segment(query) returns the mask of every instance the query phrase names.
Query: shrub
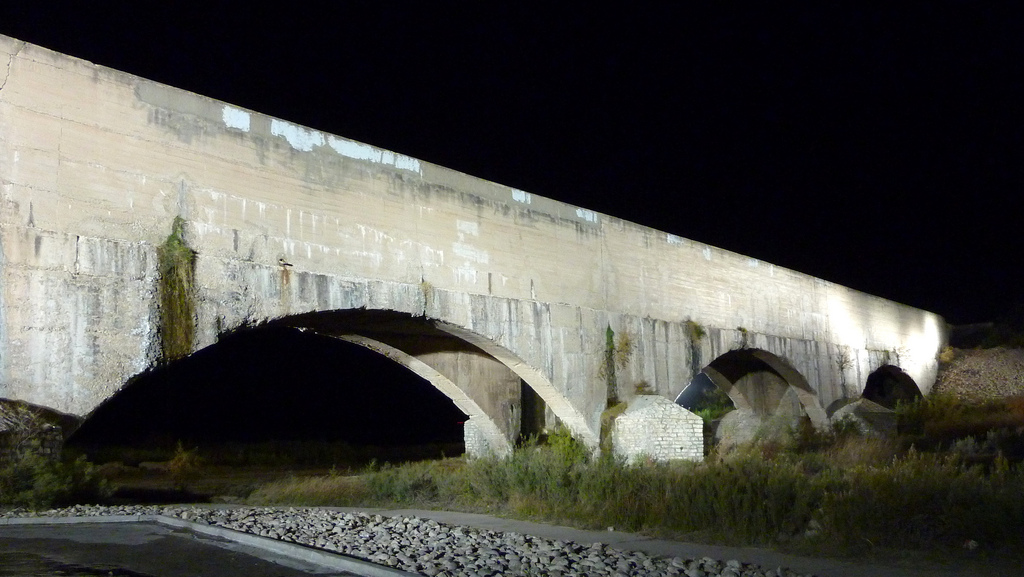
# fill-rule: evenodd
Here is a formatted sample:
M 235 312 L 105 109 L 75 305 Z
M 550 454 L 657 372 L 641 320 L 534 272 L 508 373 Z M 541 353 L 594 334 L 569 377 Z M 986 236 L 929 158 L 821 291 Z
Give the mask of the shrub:
M 93 501 L 100 501 L 110 496 L 111 492 L 105 481 L 95 473 L 91 464 L 82 457 L 72 460 L 55 460 L 28 451 L 13 455 L 0 464 L 0 504 L 35 509 Z
M 251 501 L 284 504 L 445 507 L 566 523 L 592 528 L 612 526 L 623 531 L 642 531 L 659 535 L 742 544 L 779 544 L 814 550 L 859 552 L 863 547 L 926 548 L 958 546 L 969 539 L 991 547 L 1021 548 L 1024 540 L 1018 529 L 1024 525 L 1024 465 L 1014 465 L 997 455 L 984 468 L 959 457 L 922 453 L 913 450 L 899 457 L 895 441 L 861 436 L 856 428 L 842 424 L 825 433 L 795 429 L 788 439 L 755 441 L 699 463 L 628 463 L 607 453 L 595 458 L 563 429 L 550 435 L 545 445 L 534 439 L 506 458 L 459 459 L 383 467 L 360 476 L 279 482 L 254 493 Z M 944 400 L 904 410 L 918 415 L 949 414 Z M 964 441 L 958 446 L 964 455 L 991 441 Z
M 954 396 L 939 394 L 926 397 L 910 403 L 899 403 L 896 408 L 899 433 L 919 448 L 930 450 L 947 449 L 959 440 L 972 437 L 979 441 L 992 431 L 1006 431 L 1006 447 L 1016 447 L 1024 434 L 1024 401 L 1017 397 L 979 401 L 965 401 Z M 1013 431 L 1019 431 L 1015 436 Z
M 735 405 L 724 390 L 716 386 L 705 390 L 705 391 L 698 402 L 694 405 L 693 412 L 699 416 L 707 422 L 719 419 L 729 412 L 735 409 Z
M 833 541 L 846 547 L 859 548 L 867 544 L 917 548 L 928 548 L 938 545 L 956 545 L 968 539 L 990 544 L 1019 542 L 1021 536 L 1011 528 L 1024 525 L 1024 506 L 1019 499 L 1020 491 L 1024 490 L 1024 477 L 1020 469 L 1012 470 L 1004 463 L 1001 473 L 986 475 L 981 467 L 968 466 L 954 457 L 911 452 L 888 467 L 856 467 L 843 477 L 840 489 L 825 493 L 821 512 L 823 525 Z
M 187 482 L 191 479 L 198 469 L 200 465 L 201 461 L 198 455 L 198 449 L 185 450 L 180 440 L 177 444 L 175 452 L 168 464 L 170 472 L 176 488 L 180 490 L 185 490 Z

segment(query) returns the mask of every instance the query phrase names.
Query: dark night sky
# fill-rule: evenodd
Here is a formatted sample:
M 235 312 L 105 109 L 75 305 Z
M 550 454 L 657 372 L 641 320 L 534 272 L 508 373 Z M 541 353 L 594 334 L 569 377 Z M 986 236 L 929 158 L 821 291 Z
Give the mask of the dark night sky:
M 1024 17 L 1001 4 L 907 3 L 884 9 L 837 2 L 781 7 L 680 8 L 673 3 L 631 3 L 603 9 L 584 3 L 553 8 L 547 3 L 455 3 L 343 2 L 322 11 L 280 4 L 236 10 L 206 1 L 201 11 L 159 2 L 166 8 L 138 7 L 146 3 L 80 3 L 78 9 L 47 9 L 42 1 L 0 7 L 0 33 L 275 116 L 751 256 L 938 313 L 955 323 L 991 320 L 1020 300 L 1022 192 L 1024 161 Z

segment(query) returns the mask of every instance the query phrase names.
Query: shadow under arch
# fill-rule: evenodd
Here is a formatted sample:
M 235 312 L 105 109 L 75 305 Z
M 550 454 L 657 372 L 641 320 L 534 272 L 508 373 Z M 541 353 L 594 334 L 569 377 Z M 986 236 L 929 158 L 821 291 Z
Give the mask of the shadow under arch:
M 689 388 L 703 380 L 708 380 L 727 394 L 737 409 L 762 417 L 770 417 L 781 413 L 796 416 L 801 413 L 806 414 L 815 427 L 827 426 L 827 417 L 819 402 L 816 394 L 803 376 L 785 360 L 764 349 L 735 349 L 722 354 L 702 369 L 679 395 L 677 404 Z
M 461 390 L 451 379 L 423 363 L 414 363 L 411 359 L 430 353 L 464 351 L 479 351 L 503 365 L 531 388 L 569 429 L 575 435 L 588 446 L 597 447 L 599 442 L 583 417 L 555 387 L 543 373 L 522 360 L 516 354 L 486 337 L 468 329 L 442 321 L 395 311 L 376 309 L 348 309 L 305 313 L 274 320 L 270 324 L 279 324 L 313 331 L 373 348 L 377 342 L 397 355 L 392 359 L 403 364 L 409 362 L 406 366 L 436 386 L 472 417 L 487 414 L 475 401 L 476 412 L 467 411 L 474 406 L 461 404 L 472 400 L 466 395 L 457 399 L 445 390 L 453 388 Z M 487 431 L 494 424 L 493 419 L 487 415 Z M 436 380 L 425 376 L 418 371 L 434 374 Z
M 188 356 L 138 374 L 90 412 L 71 441 L 86 446 L 150 444 L 172 447 L 175 440 L 204 445 L 226 443 L 283 443 L 317 441 L 363 446 L 403 447 L 444 445 L 444 452 L 461 451 L 466 414 L 450 397 L 400 364 L 362 347 L 325 335 L 280 324 L 265 323 L 239 328 Z
M 358 345 L 383 355 L 405 367 L 431 384 L 452 400 L 456 407 L 468 416 L 467 424 L 480 429 L 481 433 L 488 443 L 490 451 L 504 457 L 512 453 L 512 445 L 490 416 L 464 391 L 448 377 L 422 360 L 391 345 L 371 338 L 359 335 L 342 335 L 335 338 Z M 469 441 L 466 445 L 467 453 L 472 450 Z
M 893 365 L 883 365 L 868 375 L 862 397 L 894 411 L 900 402 L 911 402 L 919 399 L 923 396 L 916 382 L 900 367 Z

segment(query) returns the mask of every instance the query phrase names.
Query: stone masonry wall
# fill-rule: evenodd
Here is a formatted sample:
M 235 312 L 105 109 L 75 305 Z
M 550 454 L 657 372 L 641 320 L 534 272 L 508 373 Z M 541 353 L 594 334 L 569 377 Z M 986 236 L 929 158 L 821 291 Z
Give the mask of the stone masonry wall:
M 507 442 L 502 444 L 502 439 L 493 437 L 496 431 L 481 426 L 477 421 L 480 417 L 470 417 L 464 424 L 464 434 L 465 454 L 471 458 L 478 458 L 486 456 L 506 456 L 510 446 Z
M 700 417 L 663 397 L 652 395 L 639 395 L 629 402 L 629 407 L 614 422 L 612 433 L 613 452 L 631 461 L 648 458 L 658 461 L 683 460 L 702 461 L 704 453 L 704 424 Z

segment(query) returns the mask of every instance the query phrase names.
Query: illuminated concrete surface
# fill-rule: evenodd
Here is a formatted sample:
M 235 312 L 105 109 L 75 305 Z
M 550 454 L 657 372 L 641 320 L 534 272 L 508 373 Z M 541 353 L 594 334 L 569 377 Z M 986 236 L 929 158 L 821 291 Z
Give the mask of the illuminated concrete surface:
M 520 430 L 519 378 L 543 399 L 549 412 L 585 441 L 596 446 L 608 394 L 629 401 L 639 387 L 673 400 L 695 375 L 722 355 L 739 348 L 754 350 L 793 393 L 774 398 L 822 424 L 825 406 L 860 394 L 869 373 L 885 365 L 899 366 L 926 392 L 934 381 L 946 323 L 936 315 L 748 257 L 247 110 L 0 36 L 0 397 L 19 399 L 84 417 L 134 376 L 157 364 L 160 355 L 158 250 L 178 217 L 184 220 L 184 239 L 195 252 L 195 350 L 211 345 L 225 331 L 272 322 L 309 329 L 387 351 L 446 392 L 469 415 L 479 452 L 505 452 Z

